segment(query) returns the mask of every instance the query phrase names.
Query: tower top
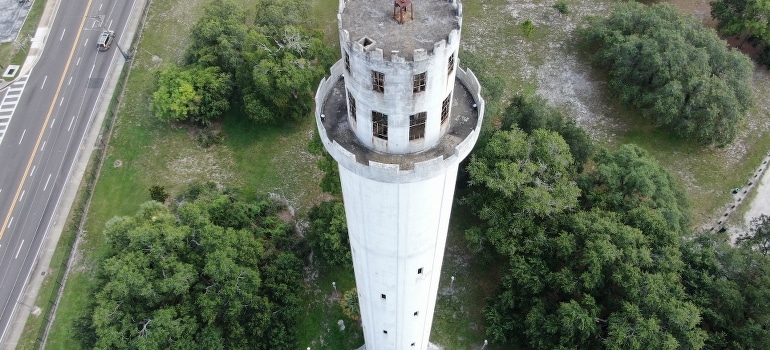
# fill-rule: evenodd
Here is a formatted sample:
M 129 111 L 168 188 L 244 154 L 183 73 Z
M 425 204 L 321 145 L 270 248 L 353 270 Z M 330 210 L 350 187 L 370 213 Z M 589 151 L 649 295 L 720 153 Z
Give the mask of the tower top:
M 411 58 L 415 50 L 432 51 L 435 45 L 443 40 L 451 40 L 453 31 L 458 32 L 461 25 L 461 6 L 459 2 L 452 0 L 413 0 L 408 3 L 410 14 L 399 13 L 399 6 L 406 7 L 406 1 L 372 0 L 340 0 L 338 15 L 339 30 L 348 33 L 347 40 L 362 44 L 364 51 L 381 50 L 384 56 L 388 56 L 394 53 L 405 58 Z

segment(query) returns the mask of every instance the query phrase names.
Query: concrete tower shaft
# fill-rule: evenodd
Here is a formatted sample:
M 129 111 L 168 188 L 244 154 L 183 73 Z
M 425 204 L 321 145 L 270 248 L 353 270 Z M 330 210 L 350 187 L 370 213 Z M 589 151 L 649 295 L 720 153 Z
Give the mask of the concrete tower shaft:
M 394 17 L 394 4 L 385 0 L 341 0 L 338 14 L 342 59 L 331 67 L 331 77 L 321 80 L 316 95 L 316 120 L 322 142 L 339 166 L 365 341 L 366 350 L 427 349 L 437 295 L 456 178 L 459 164 L 470 152 L 479 136 L 484 108 L 479 82 L 471 71 L 462 69 L 457 65 L 462 11 L 459 2 L 442 0 L 419 0 L 412 3 L 414 16 L 401 10 L 397 21 Z

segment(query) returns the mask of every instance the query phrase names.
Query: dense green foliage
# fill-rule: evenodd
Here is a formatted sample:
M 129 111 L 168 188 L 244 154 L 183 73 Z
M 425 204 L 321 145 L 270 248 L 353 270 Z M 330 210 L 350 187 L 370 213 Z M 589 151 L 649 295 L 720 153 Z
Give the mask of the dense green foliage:
M 726 235 L 702 234 L 684 242 L 683 259 L 688 267 L 680 274 L 690 299 L 700 308 L 702 317 L 701 328 L 710 333 L 704 348 L 711 349 L 770 349 L 770 256 L 765 255 L 744 242 L 735 248 L 728 243 Z
M 229 100 L 231 89 L 231 79 L 229 74 L 220 72 L 219 67 L 211 67 L 203 68 L 195 66 L 181 68 L 177 67 L 171 67 L 161 71 L 157 84 L 157 90 L 153 93 L 152 104 L 154 113 L 162 121 L 184 121 L 203 126 L 209 125 L 215 119 L 230 108 Z
M 309 226 L 306 236 L 310 246 L 317 255 L 324 263 L 330 267 L 352 267 L 352 261 L 348 236 L 347 225 L 343 203 L 335 200 L 324 202 L 312 208 L 308 216 L 309 222 Z
M 612 152 L 605 149 L 600 150 L 593 160 L 594 164 L 580 176 L 579 183 L 583 193 L 582 200 L 585 208 L 595 208 L 630 215 L 628 221 L 643 210 L 649 209 L 662 215 L 665 220 L 666 229 L 681 236 L 688 232 L 689 219 L 687 215 L 687 205 L 684 193 L 675 183 L 668 171 L 658 164 L 646 151 L 634 145 L 623 145 L 616 151 Z
M 199 186 L 182 199 L 178 207 L 170 208 L 154 201 L 143 204 L 136 215 L 128 217 L 115 217 L 106 224 L 103 234 L 112 251 L 98 268 L 98 285 L 92 310 L 85 310 L 84 315 L 76 324 L 85 348 L 108 349 L 296 349 L 294 323 L 298 314 L 302 285 L 302 258 L 306 251 L 298 241 L 292 227 L 275 215 L 282 207 L 268 200 L 244 202 L 229 194 L 217 191 L 211 186 Z
M 770 2 L 759 0 L 716 0 L 711 2 L 711 16 L 717 20 L 717 29 L 727 35 L 734 35 L 743 37 L 743 40 L 753 37 L 758 39 L 767 44 L 770 40 Z
M 502 263 L 500 288 L 484 309 L 489 339 L 496 344 L 537 349 L 726 349 L 758 349 L 770 346 L 770 258 L 767 254 L 770 220 L 762 216 L 753 222 L 750 233 L 740 239 L 737 247 L 730 246 L 725 235 L 690 235 L 687 203 L 681 190 L 669 174 L 646 152 L 637 146 L 625 145 L 614 151 L 600 149 L 583 164 L 571 165 L 570 148 L 558 133 L 546 130 L 574 132 L 562 116 L 538 99 L 517 97 L 507 109 L 500 126 L 474 154 L 467 168 L 471 183 L 463 202 L 479 217 L 479 224 L 465 232 L 471 247 L 489 262 Z
M 588 160 L 593 151 L 592 141 L 586 132 L 576 124 L 572 118 L 553 108 L 547 107 L 545 99 L 538 97 L 530 97 L 518 95 L 513 98 L 511 103 L 504 111 L 501 128 L 505 130 L 515 125 L 527 133 L 531 133 L 538 129 L 544 129 L 559 133 L 567 144 L 578 170 L 582 170 L 582 165 Z
M 592 62 L 595 66 L 608 69 L 609 75 L 609 91 L 614 94 L 624 103 L 639 109 L 644 117 L 648 119 L 656 126 L 664 126 L 683 137 L 707 144 L 726 144 L 734 139 L 738 126 L 753 99 L 749 85 L 753 67 L 749 59 L 738 51 L 728 50 L 724 41 L 692 17 L 679 14 L 671 5 L 658 4 L 647 6 L 632 2 L 617 5 L 608 18 L 592 20 L 579 34 L 589 51 Z
M 309 31 L 302 26 L 306 17 L 307 7 L 296 1 L 265 1 L 259 3 L 254 25 L 248 25 L 246 11 L 233 1 L 215 1 L 206 7 L 204 15 L 198 20 L 192 30 L 191 41 L 186 53 L 186 61 L 183 68 L 168 68 L 161 74 L 153 101 L 156 114 L 162 120 L 190 120 L 203 125 L 222 115 L 230 106 L 228 100 L 255 123 L 273 123 L 283 121 L 295 121 L 308 115 L 312 107 L 312 93 L 318 80 L 324 75 L 328 66 L 332 63 L 334 51 L 322 41 L 323 34 L 319 31 Z M 211 70 L 222 73 L 216 76 L 225 80 L 223 85 L 234 89 L 222 90 L 214 86 L 206 90 L 205 85 L 195 84 L 206 76 L 197 76 Z

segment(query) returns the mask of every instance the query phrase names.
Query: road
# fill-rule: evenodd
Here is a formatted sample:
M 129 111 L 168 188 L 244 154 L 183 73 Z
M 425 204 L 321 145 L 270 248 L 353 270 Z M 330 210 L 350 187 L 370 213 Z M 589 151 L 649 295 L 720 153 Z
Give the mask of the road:
M 0 104 L 0 118 L 11 118 L 0 142 L 0 273 L 0 346 L 5 342 L 10 322 L 19 307 L 30 307 L 21 304 L 20 300 L 53 222 L 53 216 L 58 206 L 80 150 L 92 146 L 84 144 L 86 134 L 93 125 L 98 102 L 104 99 L 105 78 L 109 76 L 117 61 L 123 59 L 115 44 L 106 52 L 96 51 L 96 40 L 103 28 L 116 30 L 116 44 L 125 29 L 136 0 L 86 0 L 64 2 L 59 6 L 49 27 L 44 49 L 33 69 L 5 91 Z

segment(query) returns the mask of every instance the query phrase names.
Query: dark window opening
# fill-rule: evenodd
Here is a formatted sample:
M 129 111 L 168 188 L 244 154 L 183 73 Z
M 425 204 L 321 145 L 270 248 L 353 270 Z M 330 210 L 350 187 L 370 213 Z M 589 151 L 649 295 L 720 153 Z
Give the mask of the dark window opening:
M 345 53 L 345 68 L 347 72 L 350 72 L 350 58 L 348 53 Z
M 418 311 L 415 311 L 414 314 L 414 316 L 418 316 Z
M 418 274 L 422 274 L 423 272 L 423 268 L 421 267 L 422 268 L 418 268 Z
M 349 112 L 351 117 L 355 122 L 356 120 L 356 102 L 354 98 L 350 93 L 348 90 L 349 110 Z
M 448 119 L 449 114 L 449 110 L 451 99 L 451 92 L 450 95 L 442 102 L 441 119 L 441 123 L 443 126 L 444 122 Z
M 455 61 L 454 53 L 448 57 L 448 68 L 447 73 L 450 74 L 453 72 Z
M 417 344 L 413 342 L 412 344 L 411 342 L 411 347 L 415 347 L 415 344 Z
M 387 299 L 386 294 L 381 294 L 381 298 L 384 299 L 386 299 L 386 297 Z
M 384 73 L 375 71 L 372 71 L 371 75 L 372 81 L 372 89 L 377 92 L 384 93 Z
M 421 112 L 414 115 L 410 115 L 410 119 L 409 138 L 411 140 L 422 138 L 425 136 L 425 125 L 427 117 L 427 112 Z
M 383 330 L 384 335 L 385 334 L 388 334 L 387 330 Z
M 380 112 L 372 111 L 372 122 L 373 136 L 386 140 L 388 139 L 388 116 Z M 385 298 L 383 293 L 383 299 Z
M 422 73 L 415 75 L 413 78 L 413 93 L 424 92 L 426 89 L 426 73 Z

